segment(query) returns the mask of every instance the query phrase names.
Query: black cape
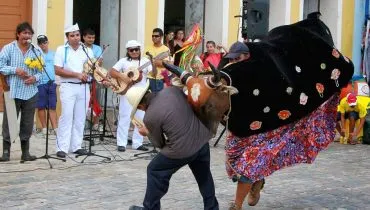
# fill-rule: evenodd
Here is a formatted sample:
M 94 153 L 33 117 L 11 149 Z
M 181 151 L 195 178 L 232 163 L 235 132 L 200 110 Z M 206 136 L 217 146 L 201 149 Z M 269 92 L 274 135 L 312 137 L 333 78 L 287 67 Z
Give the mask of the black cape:
M 250 50 L 251 58 L 247 61 L 230 65 L 222 69 L 232 78 L 232 85 L 238 89 L 239 93 L 231 97 L 231 110 L 228 127 L 233 134 L 240 137 L 245 137 L 275 129 L 279 127 L 296 121 L 308 115 L 316 109 L 347 84 L 353 75 L 354 69 L 352 62 L 335 49 L 329 29 L 320 19 L 306 19 L 295 24 L 278 27 L 270 31 L 266 39 L 257 43 L 246 43 Z

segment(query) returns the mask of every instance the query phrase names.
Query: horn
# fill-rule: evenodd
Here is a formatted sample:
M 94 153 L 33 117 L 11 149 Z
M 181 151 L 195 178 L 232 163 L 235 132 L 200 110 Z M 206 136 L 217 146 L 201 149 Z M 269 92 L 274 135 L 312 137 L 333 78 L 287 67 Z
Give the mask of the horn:
M 221 75 L 220 71 L 216 69 L 214 65 L 209 62 L 208 63 L 213 73 L 214 77 L 212 78 L 212 82 L 215 84 L 219 83 L 221 79 Z
M 182 84 L 186 85 L 186 82 L 188 78 L 192 76 L 190 73 L 179 67 L 172 64 L 170 64 L 166 62 L 162 61 L 162 65 L 167 69 L 174 74 L 179 77 L 182 83 Z
M 175 74 L 176 76 L 181 77 L 181 76 L 184 71 L 183 69 L 179 67 L 172 64 L 170 64 L 166 62 L 162 61 L 162 65 L 171 72 Z

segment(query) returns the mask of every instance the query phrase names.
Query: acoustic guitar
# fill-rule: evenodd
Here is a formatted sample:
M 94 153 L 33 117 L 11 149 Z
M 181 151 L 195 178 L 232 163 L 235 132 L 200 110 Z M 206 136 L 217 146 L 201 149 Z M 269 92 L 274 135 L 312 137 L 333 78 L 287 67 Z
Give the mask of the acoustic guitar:
M 138 67 L 129 67 L 128 69 L 121 73 L 122 74 L 130 81 L 128 83 L 124 81 L 119 78 L 116 79 L 116 82 L 119 87 L 116 93 L 118 93 L 124 95 L 131 86 L 141 81 L 142 79 L 142 71 L 152 63 L 151 58 L 150 61 L 149 61 Z M 162 60 L 169 56 L 171 56 L 170 55 L 169 51 L 167 51 L 159 54 L 152 59 L 157 60 Z M 116 91 L 114 90 L 113 90 L 114 92 Z

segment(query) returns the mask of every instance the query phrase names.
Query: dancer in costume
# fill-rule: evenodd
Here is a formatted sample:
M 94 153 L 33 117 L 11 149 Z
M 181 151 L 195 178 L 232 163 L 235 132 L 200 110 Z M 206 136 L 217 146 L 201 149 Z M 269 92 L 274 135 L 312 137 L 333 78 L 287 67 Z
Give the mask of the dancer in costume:
M 238 184 L 234 201 L 230 204 L 230 210 L 241 209 L 247 194 L 249 205 L 256 205 L 260 197 L 260 191 L 264 184 L 265 178 L 274 172 L 288 166 L 299 163 L 313 163 L 319 151 L 325 148 L 334 140 L 338 94 L 341 88 L 346 85 L 353 75 L 353 65 L 349 59 L 341 54 L 332 44 L 333 40 L 327 34 L 325 24 L 315 17 L 294 24 L 278 27 L 272 30 L 263 41 L 256 43 L 245 43 L 249 51 L 249 58 L 243 61 L 231 63 L 224 68 L 221 75 L 226 82 L 237 89 L 238 93 L 231 96 L 231 105 L 226 125 L 230 133 L 225 146 L 226 154 L 226 166 L 229 177 Z M 226 101 L 224 96 L 219 94 L 212 95 L 201 102 L 194 103 L 194 98 L 190 93 L 188 99 L 192 103 L 193 107 L 209 116 L 210 121 L 220 119 L 214 118 L 224 113 L 224 106 L 218 106 Z M 214 86 L 214 92 L 219 93 L 223 86 L 219 79 L 220 75 L 215 74 L 209 83 Z M 183 74 L 181 81 L 194 88 L 194 83 L 188 82 L 191 77 L 187 74 Z M 226 57 L 235 58 L 233 54 L 237 52 L 232 49 Z M 167 69 L 176 69 L 168 64 Z M 198 95 L 202 95 L 200 88 Z
M 251 58 L 246 61 L 230 65 L 223 70 L 232 78 L 232 85 L 238 89 L 239 93 L 231 97 L 232 110 L 229 116 L 228 127 L 231 132 L 226 141 L 226 165 L 228 176 L 238 183 L 235 198 L 230 206 L 230 210 L 241 209 L 247 195 L 248 204 L 253 206 L 258 203 L 260 196 L 260 191 L 263 187 L 266 177 L 279 169 L 299 163 L 313 163 L 319 151 L 325 148 L 335 139 L 336 110 L 338 102 L 338 91 L 351 79 L 353 72 L 353 65 L 349 60 L 333 47 L 331 37 L 321 36 L 326 29 L 325 24 L 318 19 L 311 18 L 292 25 L 278 27 L 272 30 L 265 41 L 258 43 L 246 43 L 250 50 Z M 247 102 L 249 109 L 244 109 Z

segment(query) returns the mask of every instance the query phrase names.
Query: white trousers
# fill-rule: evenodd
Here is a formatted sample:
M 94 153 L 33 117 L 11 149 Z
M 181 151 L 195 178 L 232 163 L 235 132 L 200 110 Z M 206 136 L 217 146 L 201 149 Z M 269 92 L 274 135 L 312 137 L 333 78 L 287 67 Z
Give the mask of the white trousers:
M 125 95 L 122 96 L 120 96 L 119 114 L 119 118 L 117 132 L 117 145 L 120 146 L 127 146 L 128 137 L 128 133 L 131 121 L 130 116 L 132 110 L 132 106 L 129 103 Z M 138 128 L 135 126 L 133 133 L 132 140 L 132 149 L 136 149 L 142 145 L 143 141 L 143 136 L 139 135 Z M 141 110 L 137 110 L 135 117 L 138 119 L 143 120 L 145 113 L 145 112 Z
M 78 84 L 62 83 L 60 87 L 60 97 L 62 108 L 61 115 L 59 119 L 57 136 L 56 147 L 56 151 L 62 151 L 66 153 L 70 152 L 74 152 L 81 148 L 81 146 L 83 139 L 85 122 L 90 98 L 90 92 L 88 84 Z

